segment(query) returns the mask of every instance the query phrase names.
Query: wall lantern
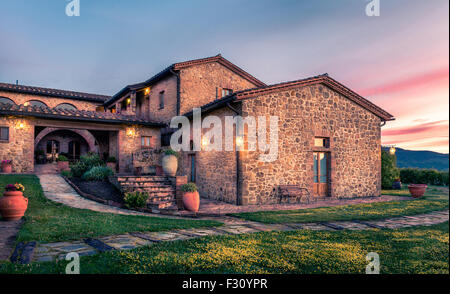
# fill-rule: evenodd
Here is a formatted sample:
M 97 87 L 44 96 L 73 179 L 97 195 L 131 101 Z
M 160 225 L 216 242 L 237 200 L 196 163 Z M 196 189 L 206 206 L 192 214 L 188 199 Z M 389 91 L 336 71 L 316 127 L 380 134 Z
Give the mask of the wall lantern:
M 28 101 L 24 103 L 24 106 L 29 106 L 29 102 Z
M 236 146 L 239 146 L 240 147 L 244 145 L 244 140 L 243 136 L 236 136 Z
M 16 129 L 21 130 L 25 128 L 25 124 L 22 122 L 20 122 L 16 124 Z
M 127 98 L 126 102 L 128 106 L 129 105 L 131 104 L 131 98 Z
M 148 88 L 145 88 L 144 93 L 145 95 L 149 95 L 150 91 L 150 87 L 146 87 Z
M 209 143 L 208 139 L 205 137 L 203 137 L 201 141 L 201 143 L 202 147 L 206 147 Z
M 396 151 L 395 147 L 390 147 L 389 152 L 391 155 L 395 155 Z
M 133 137 L 135 133 L 134 129 L 132 128 L 128 128 L 126 132 L 127 136 L 129 137 Z

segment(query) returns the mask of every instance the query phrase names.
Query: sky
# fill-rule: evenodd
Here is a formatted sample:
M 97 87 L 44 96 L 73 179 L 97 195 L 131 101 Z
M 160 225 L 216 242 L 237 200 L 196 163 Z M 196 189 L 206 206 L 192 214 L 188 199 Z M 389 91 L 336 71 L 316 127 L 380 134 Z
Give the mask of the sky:
M 18 79 L 20 84 L 112 95 L 128 84 L 144 81 L 172 63 L 220 54 L 267 84 L 289 81 L 325 73 L 357 92 L 395 116 L 396 120 L 388 123 L 382 128 L 382 144 L 413 150 L 430 150 L 445 153 L 449 153 L 449 0 L 380 0 L 380 16 L 367 16 L 365 12 L 369 0 L 318 0 L 310 1 L 288 0 L 160 0 L 122 0 L 80 0 L 80 16 L 66 16 L 65 9 L 70 0 L 0 0 L 0 82 L 14 83 Z

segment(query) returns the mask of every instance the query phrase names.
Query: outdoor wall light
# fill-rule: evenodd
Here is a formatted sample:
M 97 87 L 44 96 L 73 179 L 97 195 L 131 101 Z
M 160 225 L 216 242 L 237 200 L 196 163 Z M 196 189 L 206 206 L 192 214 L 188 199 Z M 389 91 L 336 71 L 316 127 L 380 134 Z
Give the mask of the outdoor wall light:
M 134 136 L 135 132 L 134 129 L 130 128 L 126 131 L 127 136 L 131 137 Z
M 390 147 L 389 152 L 392 156 L 393 155 L 397 152 L 396 151 L 395 147 Z
M 209 143 L 207 138 L 205 137 L 203 137 L 201 141 L 201 145 L 204 147 L 206 147 Z
M 240 146 L 239 147 L 243 146 L 244 142 L 244 140 L 243 136 L 237 136 L 236 139 L 236 146 Z
M 131 99 L 129 98 L 128 97 L 126 101 L 127 105 L 130 105 L 131 103 Z
M 148 95 L 150 92 L 150 88 L 148 87 L 149 88 L 145 88 L 144 93 L 146 95 Z

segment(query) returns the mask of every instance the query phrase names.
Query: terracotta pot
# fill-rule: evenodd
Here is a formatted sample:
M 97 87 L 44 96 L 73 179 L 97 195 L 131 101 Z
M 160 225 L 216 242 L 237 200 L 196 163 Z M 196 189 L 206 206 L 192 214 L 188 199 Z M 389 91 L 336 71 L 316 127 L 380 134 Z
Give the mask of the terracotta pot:
M 426 190 L 427 186 L 426 184 L 412 184 L 408 185 L 408 188 L 412 197 L 417 198 L 419 198 L 423 196 Z
M 183 195 L 183 203 L 186 210 L 193 212 L 198 212 L 200 203 L 200 199 L 198 191 L 194 192 L 184 192 Z
M 177 167 L 178 169 L 177 157 L 173 155 L 165 155 L 162 159 L 162 166 L 163 170 L 166 175 L 174 177 L 176 175 Z
M 107 167 L 111 168 L 115 173 L 116 170 L 116 163 L 114 162 L 107 162 Z
M 71 169 L 69 167 L 69 162 L 67 161 L 58 161 L 57 164 L 58 170 L 61 171 L 67 170 Z
M 0 199 L 0 213 L 3 219 L 8 221 L 17 220 L 22 218 L 27 208 L 28 203 L 28 199 L 24 197 L 22 191 L 5 191 L 3 195 Z
M 2 164 L 2 172 L 5 173 L 11 173 L 12 171 L 12 165 L 10 164 Z

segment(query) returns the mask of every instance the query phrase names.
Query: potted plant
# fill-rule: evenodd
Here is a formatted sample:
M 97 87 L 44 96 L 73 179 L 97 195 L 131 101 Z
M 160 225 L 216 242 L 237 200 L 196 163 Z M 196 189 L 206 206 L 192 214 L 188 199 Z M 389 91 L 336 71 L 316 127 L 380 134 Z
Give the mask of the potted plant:
M 110 155 L 107 159 L 107 166 L 113 170 L 114 171 L 116 171 L 116 163 L 117 161 L 115 157 L 111 156 Z
M 1 163 L 2 172 L 5 173 L 11 173 L 12 171 L 12 160 L 3 160 Z
M 199 194 L 197 190 L 197 186 L 193 183 L 189 183 L 182 185 L 180 188 L 183 193 L 183 204 L 186 209 L 186 210 L 191 211 L 195 213 L 198 212 L 200 203 L 200 199 Z
M 403 187 L 402 186 L 400 178 L 396 178 L 393 183 L 392 188 L 393 189 L 399 190 Z
M 3 195 L 0 199 L 0 213 L 3 219 L 8 221 L 11 220 L 18 220 L 22 218 L 27 208 L 28 202 L 27 198 L 23 197 L 23 193 L 25 190 L 24 185 L 17 183 L 15 184 L 8 184 L 5 188 Z
M 419 198 L 423 196 L 426 190 L 427 186 L 426 184 L 412 184 L 408 185 L 408 188 L 412 197 L 417 198 Z
M 177 158 L 177 152 L 171 149 L 168 149 L 164 151 L 164 155 L 162 159 L 162 167 L 165 174 L 169 176 L 173 177 L 177 174 L 176 173 L 178 167 Z
M 35 151 L 36 161 L 39 164 L 44 164 L 45 162 L 45 152 L 42 150 L 39 149 Z
M 60 171 L 69 170 L 69 162 L 67 157 L 63 155 L 59 155 L 57 159 L 57 164 L 59 172 Z

